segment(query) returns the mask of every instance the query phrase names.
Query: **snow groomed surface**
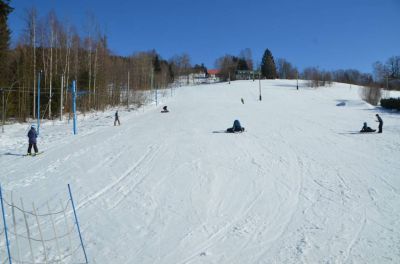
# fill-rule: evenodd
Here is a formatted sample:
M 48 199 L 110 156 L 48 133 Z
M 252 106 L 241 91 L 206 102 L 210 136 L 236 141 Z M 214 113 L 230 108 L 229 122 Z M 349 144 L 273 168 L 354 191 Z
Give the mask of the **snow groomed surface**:
M 22 157 L 27 147 L 27 124 L 7 126 L 6 133 L 0 136 L 0 179 L 5 193 L 13 191 L 13 196 L 40 204 L 52 199 L 66 196 L 66 187 L 68 183 L 73 187 L 86 249 L 91 263 L 379 263 L 400 263 L 400 114 L 382 111 L 363 102 L 359 96 L 359 87 L 340 84 L 325 88 L 313 89 L 302 87 L 297 92 L 294 81 L 262 81 L 262 102 L 258 101 L 258 82 L 242 81 L 177 89 L 174 97 L 165 99 L 170 113 L 160 114 L 161 107 L 149 106 L 144 110 L 129 112 L 119 109 L 121 126 L 113 127 L 113 111 L 80 116 L 78 136 L 71 135 L 71 125 L 66 122 L 47 122 L 41 128 L 37 146 L 45 153 L 36 157 Z M 357 134 L 365 120 L 373 128 L 378 127 L 374 120 L 378 112 L 384 121 L 383 134 Z M 239 134 L 214 133 L 230 127 L 235 119 L 239 119 L 247 131 Z

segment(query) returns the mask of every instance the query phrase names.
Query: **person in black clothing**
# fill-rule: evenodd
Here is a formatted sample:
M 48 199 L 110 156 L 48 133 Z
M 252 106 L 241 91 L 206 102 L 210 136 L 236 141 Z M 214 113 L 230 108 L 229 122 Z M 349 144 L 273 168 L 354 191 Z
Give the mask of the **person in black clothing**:
M 118 109 L 115 114 L 115 117 L 114 126 L 116 126 L 117 121 L 119 126 L 120 124 L 118 112 Z
M 164 106 L 162 111 L 160 112 L 163 113 L 168 113 L 169 111 L 167 108 L 167 106 Z
M 370 132 L 374 132 L 377 130 L 372 129 L 369 127 L 368 127 L 366 122 L 364 122 L 364 124 L 361 130 L 359 131 L 362 133 Z
M 241 125 L 239 121 L 239 120 L 235 120 L 233 125 L 232 127 L 227 129 L 226 132 L 228 133 L 243 132 L 245 131 L 245 128 L 241 126 Z
M 28 154 L 26 155 L 31 155 L 31 150 L 33 145 L 33 147 L 35 152 L 35 156 L 38 152 L 37 143 L 37 136 L 38 136 L 34 126 L 32 125 L 30 130 L 27 135 L 29 139 L 29 141 Z
M 378 133 L 382 133 L 383 121 L 379 115 L 380 114 L 376 114 L 377 119 L 376 122 L 379 122 L 379 128 Z

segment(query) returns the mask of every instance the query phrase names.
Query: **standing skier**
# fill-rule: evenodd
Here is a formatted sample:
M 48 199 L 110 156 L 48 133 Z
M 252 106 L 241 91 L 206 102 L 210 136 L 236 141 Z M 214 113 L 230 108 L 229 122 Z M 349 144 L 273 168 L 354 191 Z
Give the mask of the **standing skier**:
M 114 126 L 116 126 L 117 121 L 119 126 L 120 124 L 118 112 L 118 109 L 115 114 L 115 117 Z
M 29 144 L 28 151 L 27 155 L 31 155 L 31 150 L 33 145 L 33 147 L 35 152 L 34 156 L 35 155 L 38 153 L 37 142 L 37 136 L 38 136 L 36 131 L 34 125 L 32 125 L 30 131 L 28 132 Z
M 379 115 L 380 114 L 376 114 L 377 119 L 376 122 L 379 122 L 379 129 L 378 133 L 382 133 L 383 121 Z

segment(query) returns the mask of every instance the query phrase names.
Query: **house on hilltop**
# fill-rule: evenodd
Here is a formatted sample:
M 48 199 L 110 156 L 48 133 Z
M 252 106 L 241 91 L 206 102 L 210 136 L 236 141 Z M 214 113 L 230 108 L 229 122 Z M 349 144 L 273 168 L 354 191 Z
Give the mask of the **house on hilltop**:
M 220 77 L 219 79 L 218 75 L 220 72 L 220 70 L 218 69 L 209 69 L 211 70 L 207 70 L 208 77 L 207 80 L 208 78 L 208 83 L 213 83 L 218 82 L 220 81 Z

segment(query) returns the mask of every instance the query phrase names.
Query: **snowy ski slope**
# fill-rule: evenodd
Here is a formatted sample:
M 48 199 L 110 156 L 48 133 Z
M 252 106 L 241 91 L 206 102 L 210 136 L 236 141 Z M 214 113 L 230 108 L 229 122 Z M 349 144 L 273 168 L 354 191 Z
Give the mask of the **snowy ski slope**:
M 281 80 L 271 81 L 264 80 L 262 84 L 263 101 L 258 101 L 258 82 L 247 81 L 178 88 L 173 98 L 163 98 L 171 113 L 160 114 L 161 107 L 149 106 L 142 110 L 128 112 L 119 108 L 121 126 L 113 127 L 113 111 L 80 116 L 77 136 L 71 135 L 72 125 L 65 122 L 47 122 L 41 128 L 38 147 L 45 152 L 37 157 L 20 157 L 27 151 L 27 124 L 18 124 L 5 127 L 6 133 L 0 136 L 0 179 L 4 191 L 24 200 L 42 204 L 49 200 L 67 196 L 67 183 L 72 185 L 90 263 L 106 264 L 113 263 L 393 263 L 400 263 L 400 114 L 382 111 L 363 102 L 359 96 L 359 87 L 340 84 L 325 88 L 313 89 L 302 87 L 296 91 L 296 81 Z M 375 113 L 380 113 L 384 123 L 383 134 L 355 134 L 365 121 L 373 128 L 377 127 Z M 216 133 L 232 125 L 234 119 L 239 119 L 247 131 L 241 134 Z M 336 106 L 341 102 L 345 102 L 345 106 Z

